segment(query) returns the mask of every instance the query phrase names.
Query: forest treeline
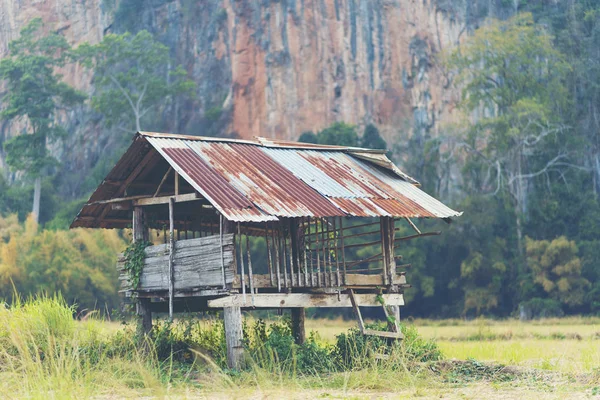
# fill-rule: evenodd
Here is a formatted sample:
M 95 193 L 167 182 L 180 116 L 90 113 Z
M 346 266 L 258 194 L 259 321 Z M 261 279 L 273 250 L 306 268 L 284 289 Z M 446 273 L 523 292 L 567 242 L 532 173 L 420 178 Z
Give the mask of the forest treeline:
M 600 4 L 588 0 L 547 7 L 523 4 L 523 11 L 505 20 L 489 20 L 448 53 L 438 54 L 437 62 L 443 69 L 450 89 L 461 92 L 456 119 L 442 123 L 442 135 L 416 134 L 404 142 L 386 143 L 373 123 L 360 128 L 340 121 L 319 132 L 303 132 L 299 141 L 385 149 L 404 171 L 421 182 L 424 190 L 465 214 L 451 224 L 421 220 L 422 229 L 443 230 L 442 236 L 419 239 L 403 245 L 398 251 L 412 266 L 406 275 L 413 287 L 406 292 L 408 313 L 415 316 L 442 317 L 486 315 L 535 317 L 571 313 L 600 314 L 600 113 Z M 60 166 L 48 147 L 67 135 L 62 126 L 70 108 L 91 107 L 119 136 L 145 127 L 164 117 L 164 107 L 175 109 L 194 95 L 194 84 L 169 56 L 169 50 L 146 31 L 107 35 L 101 43 L 71 48 L 59 33 L 44 33 L 42 20 L 34 20 L 10 46 L 10 55 L 0 62 L 0 77 L 5 83 L 0 118 L 19 127 L 21 134 L 2 143 L 8 169 L 0 177 L 0 296 L 8 299 L 15 289 L 22 293 L 61 291 L 69 301 L 76 302 L 83 308 L 115 308 L 118 302 L 115 254 L 126 246 L 123 232 L 66 230 L 76 211 L 112 165 L 110 158 L 101 162 L 81 191 L 65 199 L 53 191 L 53 178 Z M 74 61 L 93 72 L 95 89 L 90 99 L 64 83 L 56 69 Z M 8 173 L 17 174 L 17 180 L 6 179 Z M 258 240 L 252 246 L 257 253 L 261 245 Z

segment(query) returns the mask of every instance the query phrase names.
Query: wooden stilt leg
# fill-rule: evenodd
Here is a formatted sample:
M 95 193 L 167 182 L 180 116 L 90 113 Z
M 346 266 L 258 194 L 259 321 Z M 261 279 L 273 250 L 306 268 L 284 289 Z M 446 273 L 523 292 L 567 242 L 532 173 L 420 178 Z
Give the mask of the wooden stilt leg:
M 137 313 L 141 319 L 141 326 L 143 334 L 147 335 L 151 332 L 152 328 L 152 313 L 150 310 L 150 299 L 144 298 L 138 300 L 137 305 Z
M 227 350 L 227 360 L 229 368 L 238 369 L 242 366 L 243 356 L 243 339 L 242 320 L 241 307 L 225 307 L 223 313 Z
M 297 344 L 302 344 L 306 341 L 305 324 L 305 308 L 292 308 L 291 311 L 292 326 L 292 330 L 296 345 Z

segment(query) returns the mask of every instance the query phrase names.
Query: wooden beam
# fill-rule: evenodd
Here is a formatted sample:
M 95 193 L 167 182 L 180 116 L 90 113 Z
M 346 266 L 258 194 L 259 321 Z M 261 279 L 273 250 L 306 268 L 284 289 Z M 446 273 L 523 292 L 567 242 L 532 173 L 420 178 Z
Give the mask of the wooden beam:
M 154 194 L 153 197 L 156 197 L 160 192 L 163 186 L 163 185 L 171 171 L 172 171 L 172 167 L 170 165 L 169 167 L 166 173 L 165 173 Z
M 148 152 L 142 159 L 135 168 L 129 175 L 113 195 L 114 196 L 121 196 L 125 191 L 128 186 L 140 173 L 146 165 L 150 162 L 152 158 L 158 155 L 157 151 L 152 147 Z M 108 213 L 112 209 L 109 207 L 105 207 L 96 220 L 102 220 Z
M 134 205 L 139 206 L 144 206 L 165 204 L 169 204 L 171 197 L 175 203 L 185 202 L 203 199 L 197 192 L 191 193 L 171 196 L 149 197 L 138 198 L 137 200 L 134 200 Z
M 330 294 L 300 293 L 260 293 L 255 295 L 255 302 L 254 307 L 259 308 L 300 308 L 323 307 L 352 307 L 352 303 L 349 294 L 340 294 L 334 293 Z M 235 294 L 208 301 L 208 308 L 246 307 L 251 307 L 251 303 L 244 303 L 243 295 Z M 377 294 L 353 294 L 361 307 L 381 307 Z M 381 294 L 386 305 L 391 305 L 404 306 L 403 294 Z
M 89 203 L 89 205 L 97 205 L 112 204 L 125 202 L 137 200 L 150 197 L 146 194 L 144 195 L 139 195 L 123 197 L 119 197 L 110 199 L 97 201 L 95 202 Z

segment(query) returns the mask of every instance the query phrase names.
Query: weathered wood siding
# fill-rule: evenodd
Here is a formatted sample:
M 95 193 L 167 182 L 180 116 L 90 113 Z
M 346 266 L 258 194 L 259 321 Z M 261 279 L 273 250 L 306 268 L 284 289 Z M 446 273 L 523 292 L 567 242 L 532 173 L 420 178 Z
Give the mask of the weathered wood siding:
M 174 264 L 174 290 L 184 290 L 197 288 L 222 287 L 223 283 L 223 276 L 221 266 L 221 243 L 219 235 L 177 241 L 175 245 Z M 146 291 L 160 291 L 169 289 L 169 249 L 167 244 L 150 246 L 145 249 L 146 257 L 138 289 Z M 226 274 L 226 284 L 233 283 L 234 273 L 234 234 L 224 234 L 223 239 L 223 256 Z M 120 272 L 121 289 L 126 290 L 132 289 L 127 274 L 123 271 L 125 259 L 121 254 L 118 260 L 117 267 Z

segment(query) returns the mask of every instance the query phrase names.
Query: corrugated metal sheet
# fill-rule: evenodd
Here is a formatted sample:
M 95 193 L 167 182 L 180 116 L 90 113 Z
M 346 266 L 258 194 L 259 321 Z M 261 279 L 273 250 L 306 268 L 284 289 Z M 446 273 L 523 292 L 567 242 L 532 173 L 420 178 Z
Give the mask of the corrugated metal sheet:
M 418 188 L 416 181 L 402 172 L 381 152 L 334 146 L 308 145 L 262 139 L 237 141 L 230 139 L 204 138 L 166 134 L 152 134 L 140 133 L 125 156 L 136 160 L 121 160 L 109 175 L 125 179 L 127 171 L 148 151 L 143 145 L 150 145 L 195 189 L 209 201 L 229 220 L 251 222 L 272 221 L 282 217 L 310 216 L 314 217 L 341 216 L 374 217 L 378 216 L 451 218 L 462 214 L 451 209 Z M 110 198 L 110 191 L 101 185 L 89 202 Z M 85 207 L 95 207 L 90 203 Z

